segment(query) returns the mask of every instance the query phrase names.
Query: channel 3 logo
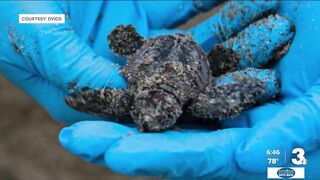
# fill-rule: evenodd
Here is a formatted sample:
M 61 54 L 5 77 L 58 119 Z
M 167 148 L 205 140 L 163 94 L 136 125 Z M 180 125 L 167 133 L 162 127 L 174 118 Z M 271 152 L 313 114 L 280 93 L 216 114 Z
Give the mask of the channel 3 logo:
M 267 175 L 268 179 L 304 179 L 305 177 L 305 172 L 304 167 L 268 167 Z M 299 166 L 303 166 L 307 164 L 307 160 L 305 157 L 305 151 L 301 148 L 296 148 L 292 150 L 292 155 L 291 162 L 295 165 Z M 286 157 L 286 154 L 283 156 Z M 286 159 L 283 161 L 286 162 Z
M 292 150 L 292 154 L 296 155 L 296 158 L 292 158 L 291 160 L 293 164 L 298 165 L 305 165 L 307 164 L 307 160 L 304 155 L 305 155 L 305 151 L 301 148 L 296 148 Z

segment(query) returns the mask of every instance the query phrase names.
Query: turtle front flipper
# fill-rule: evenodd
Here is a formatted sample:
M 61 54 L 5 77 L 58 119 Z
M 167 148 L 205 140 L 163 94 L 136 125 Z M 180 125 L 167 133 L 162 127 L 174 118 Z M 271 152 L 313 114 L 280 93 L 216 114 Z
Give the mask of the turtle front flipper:
M 257 103 L 262 103 L 276 96 L 279 91 L 279 82 L 278 78 L 275 74 L 275 71 L 270 70 L 266 70 L 252 69 L 250 68 L 248 69 L 227 74 L 218 78 L 213 78 L 213 82 L 211 86 L 209 86 L 205 93 L 201 93 L 197 98 L 193 100 L 187 110 L 195 117 L 202 119 L 217 119 L 221 120 L 233 117 L 250 108 Z
M 131 97 L 126 90 L 104 89 L 97 89 L 93 90 L 88 90 L 76 92 L 70 96 L 66 97 L 65 100 L 68 105 L 76 110 L 87 113 L 104 117 L 108 117 L 112 116 L 119 117 L 123 117 L 130 114 L 129 112 L 131 105 L 130 103 L 132 102 Z
M 108 36 L 109 46 L 110 49 L 116 53 L 121 56 L 128 56 L 133 55 L 136 51 L 142 47 L 142 46 L 146 41 L 144 38 L 137 33 L 135 28 L 131 25 L 123 26 L 125 25 L 119 25 L 113 30 L 111 32 Z

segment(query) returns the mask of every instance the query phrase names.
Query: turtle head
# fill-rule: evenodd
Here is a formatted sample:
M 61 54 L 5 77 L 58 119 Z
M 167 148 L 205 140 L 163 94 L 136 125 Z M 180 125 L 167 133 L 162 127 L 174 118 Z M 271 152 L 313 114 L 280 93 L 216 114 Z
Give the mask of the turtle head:
M 135 98 L 134 103 L 134 109 L 130 112 L 133 119 L 138 126 L 139 130 L 142 132 L 156 132 L 164 130 L 174 126 L 178 117 L 182 114 L 182 110 L 180 105 L 172 94 L 159 90 L 148 90 L 140 92 Z

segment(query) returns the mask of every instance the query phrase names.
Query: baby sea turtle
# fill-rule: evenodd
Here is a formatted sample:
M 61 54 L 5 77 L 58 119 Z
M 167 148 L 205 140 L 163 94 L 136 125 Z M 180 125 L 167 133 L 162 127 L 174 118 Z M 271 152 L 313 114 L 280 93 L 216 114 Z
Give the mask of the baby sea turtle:
M 132 25 L 119 25 L 108 36 L 110 49 L 119 55 L 127 57 L 127 63 L 120 72 L 127 79 L 128 88 L 123 90 L 117 89 L 87 89 L 76 91 L 66 98 L 66 103 L 76 110 L 106 117 L 113 116 L 119 118 L 130 116 L 137 125 L 139 130 L 144 132 L 165 130 L 174 126 L 181 115 L 185 112 L 199 119 L 221 120 L 235 116 L 257 103 L 267 100 L 275 96 L 279 90 L 279 83 L 275 71 L 259 69 L 271 57 L 267 56 L 262 59 L 254 59 L 262 57 L 251 54 L 249 61 L 262 62 L 264 63 L 247 63 L 248 66 L 243 65 L 246 57 L 241 55 L 247 55 L 250 47 L 245 51 L 233 50 L 229 40 L 215 48 L 207 55 L 193 39 L 191 35 L 178 34 L 170 35 L 161 35 L 154 38 L 146 39 L 139 35 Z M 293 36 L 290 30 L 290 23 L 285 19 L 277 16 L 270 16 L 262 23 L 247 27 L 259 29 L 275 21 L 282 21 L 281 27 L 271 29 L 272 33 L 278 33 L 283 43 L 275 45 L 267 50 L 277 49 L 289 43 Z M 247 32 L 243 31 L 231 41 L 238 42 L 240 38 L 245 37 Z M 264 36 L 260 41 L 269 41 L 268 36 Z M 223 64 L 232 62 L 232 66 L 227 67 Z M 280 28 L 284 30 L 280 32 L 276 32 Z M 230 55 L 237 56 L 230 59 Z M 218 61 L 215 57 L 221 57 Z M 258 39 L 261 34 L 257 33 Z

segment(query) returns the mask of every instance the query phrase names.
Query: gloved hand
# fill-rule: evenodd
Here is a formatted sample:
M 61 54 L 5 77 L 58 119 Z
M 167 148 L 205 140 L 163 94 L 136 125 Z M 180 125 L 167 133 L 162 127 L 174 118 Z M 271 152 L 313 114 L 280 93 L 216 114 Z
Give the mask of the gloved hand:
M 291 150 L 295 147 L 302 147 L 306 152 L 305 156 L 308 160 L 306 167 L 306 177 L 311 179 L 320 176 L 316 160 L 320 158 L 319 143 L 320 133 L 319 135 L 320 122 L 318 118 L 320 113 L 320 98 L 318 62 L 317 43 L 320 37 L 318 26 L 320 20 L 316 18 L 320 13 L 320 4 L 313 2 L 282 2 L 279 8 L 279 13 L 283 16 L 288 17 L 296 27 L 296 35 L 288 53 L 280 62 L 276 68 L 280 71 L 282 87 L 280 96 L 277 100 L 256 108 L 245 113 L 238 118 L 226 121 L 221 125 L 227 129 L 211 132 L 200 130 L 184 130 L 180 132 L 169 131 L 162 133 L 139 133 L 136 129 L 113 123 L 100 121 L 94 122 L 84 121 L 62 130 L 59 137 L 62 145 L 76 155 L 84 159 L 110 168 L 117 172 L 132 175 L 145 175 L 184 179 L 193 178 L 199 178 L 218 179 L 222 178 L 243 179 L 258 179 L 267 178 L 265 173 L 268 162 L 266 153 L 268 149 L 282 151 L 276 166 L 285 166 L 284 153 L 287 149 L 287 165 L 291 166 Z M 234 27 L 241 27 L 244 17 L 231 23 L 218 22 L 224 30 Z M 213 17 L 211 23 L 224 18 L 221 13 Z M 264 12 L 264 7 L 251 10 Z M 238 5 L 230 7 L 241 10 Z M 215 38 L 217 43 L 224 39 Z M 224 31 L 218 31 L 223 38 Z M 197 38 L 200 43 L 207 42 Z M 237 31 L 230 31 L 229 35 Z
M 93 88 L 126 88 L 126 82 L 118 73 L 118 67 L 113 61 L 123 62 L 107 49 L 106 35 L 118 24 L 133 24 L 141 34 L 148 36 L 153 30 L 157 33 L 164 33 L 158 29 L 172 27 L 179 23 L 183 22 L 200 11 L 209 9 L 219 3 L 213 2 L 199 2 L 194 4 L 190 1 L 184 2 L 161 3 L 141 2 L 104 2 L 100 1 L 90 2 L 83 1 L 79 2 L 54 2 L 46 1 L 42 2 L 18 1 L 16 2 L 0 2 L 0 6 L 2 10 L 0 21 L 1 28 L 0 33 L 0 73 L 30 95 L 46 109 L 54 119 L 70 124 L 81 120 L 98 118 L 74 111 L 65 104 L 64 99 L 70 87 L 75 86 L 80 88 L 86 86 Z M 66 14 L 66 24 L 18 24 L 18 14 L 62 14 Z M 163 16 L 164 9 L 169 16 Z

